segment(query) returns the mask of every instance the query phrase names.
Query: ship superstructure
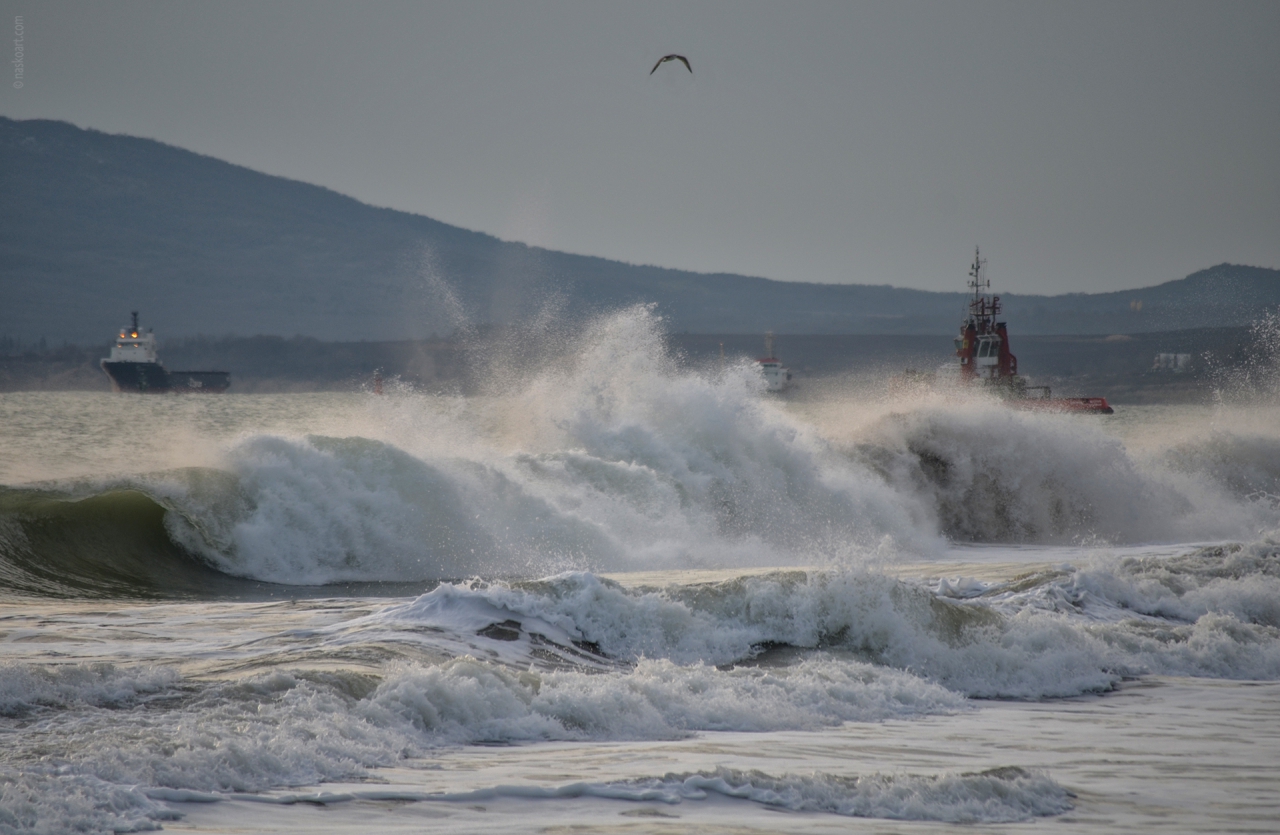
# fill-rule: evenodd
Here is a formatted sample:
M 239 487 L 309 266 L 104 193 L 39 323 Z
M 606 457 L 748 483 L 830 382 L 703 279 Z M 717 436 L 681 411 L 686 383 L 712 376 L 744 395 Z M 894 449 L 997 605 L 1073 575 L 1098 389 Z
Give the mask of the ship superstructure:
M 765 356 L 757 359 L 757 364 L 765 380 L 766 392 L 781 392 L 787 390 L 791 385 L 792 376 L 790 370 L 782 365 L 782 361 L 774 355 L 774 335 L 772 331 L 765 334 Z
M 961 379 L 966 382 L 980 380 L 987 384 L 1003 385 L 1017 388 L 1025 386 L 1025 382 L 1018 376 L 1017 359 L 1010 351 L 1006 322 L 996 320 L 1002 309 L 999 295 L 987 296 L 991 281 L 985 277 L 985 261 L 976 248 L 974 262 L 970 269 L 968 286 L 973 290 L 966 321 L 961 325 L 960 334 L 955 340 L 956 355 L 959 359 Z

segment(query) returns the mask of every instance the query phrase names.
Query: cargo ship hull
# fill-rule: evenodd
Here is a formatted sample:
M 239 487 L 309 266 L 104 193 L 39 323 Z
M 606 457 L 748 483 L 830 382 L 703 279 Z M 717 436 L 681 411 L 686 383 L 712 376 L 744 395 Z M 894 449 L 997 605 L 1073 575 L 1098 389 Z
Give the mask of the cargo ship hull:
M 221 393 L 226 391 L 230 384 L 229 373 L 222 371 L 168 371 L 159 363 L 102 360 L 101 366 L 111 381 L 113 390 L 120 392 L 145 393 Z

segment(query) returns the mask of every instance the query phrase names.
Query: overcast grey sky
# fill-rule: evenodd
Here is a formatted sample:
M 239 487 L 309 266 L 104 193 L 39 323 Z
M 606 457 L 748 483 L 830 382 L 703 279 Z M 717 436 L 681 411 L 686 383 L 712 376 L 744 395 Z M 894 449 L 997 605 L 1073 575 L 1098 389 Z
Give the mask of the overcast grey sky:
M 23 88 L 0 84 L 0 113 L 13 118 L 55 118 L 114 133 L 149 137 L 256 169 L 326 186 L 359 199 L 549 248 L 702 271 L 732 271 L 786 280 L 869 283 L 960 291 L 975 243 L 989 256 L 992 283 L 1004 291 L 1050 293 L 1120 289 L 1159 283 L 1223 261 L 1280 268 L 1280 2 L 1126 2 L 640 3 L 48 2 L 0 0 L 8 26 L 23 17 Z M 670 51 L 688 55 L 695 73 L 674 62 L 649 75 L 654 60 Z

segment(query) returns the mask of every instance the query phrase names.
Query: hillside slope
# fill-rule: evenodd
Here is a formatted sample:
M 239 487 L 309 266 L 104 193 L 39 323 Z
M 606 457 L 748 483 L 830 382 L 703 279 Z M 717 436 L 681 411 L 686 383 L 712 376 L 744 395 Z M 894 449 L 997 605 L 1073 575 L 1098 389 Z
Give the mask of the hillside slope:
M 963 294 L 926 292 L 881 286 L 786 283 L 755 277 L 662 269 L 539 249 L 444 224 L 427 217 L 373 207 L 326 189 L 260 173 L 150 140 L 107 134 L 49 120 L 0 119 L 0 335 L 26 340 L 98 342 L 124 323 L 133 308 L 163 336 L 297 334 L 328 340 L 421 338 L 451 332 L 461 325 L 505 322 L 550 306 L 569 316 L 641 302 L 655 303 L 674 332 L 951 334 L 963 310 Z M 1111 333 L 1238 325 L 1280 302 L 1280 271 L 1224 265 L 1144 291 L 1092 295 L 1004 297 L 1011 322 L 1019 333 Z M 957 290 L 963 289 L 964 263 L 957 264 Z

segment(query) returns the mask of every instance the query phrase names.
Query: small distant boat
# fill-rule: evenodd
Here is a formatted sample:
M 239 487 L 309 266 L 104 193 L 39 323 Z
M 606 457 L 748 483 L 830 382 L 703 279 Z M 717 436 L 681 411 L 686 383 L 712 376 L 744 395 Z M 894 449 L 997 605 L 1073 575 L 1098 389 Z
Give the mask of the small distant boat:
M 1054 398 L 1049 386 L 1030 386 L 1018 373 L 1017 358 L 1010 350 L 1006 323 L 995 319 L 1001 310 L 1000 296 L 987 296 L 990 283 L 984 273 L 985 261 L 975 249 L 975 259 L 969 273 L 970 279 L 968 286 L 973 289 L 967 318 L 961 325 L 959 336 L 954 341 L 958 364 L 944 367 L 948 374 L 955 374 L 958 366 L 958 381 L 964 386 L 981 386 L 1003 397 L 1010 406 L 1026 410 L 1104 414 L 1113 414 L 1114 410 L 1103 397 Z
M 771 331 L 765 334 L 765 356 L 758 359 L 757 364 L 765 380 L 767 392 L 783 392 L 792 386 L 792 376 L 790 370 L 782 365 L 781 361 L 774 355 L 774 336 Z
M 120 331 L 110 356 L 101 360 L 100 365 L 111 381 L 114 391 L 141 393 L 222 393 L 230 386 L 229 371 L 169 371 L 158 361 L 154 331 L 143 332 L 139 327 L 137 311 L 132 311 L 132 326 Z

